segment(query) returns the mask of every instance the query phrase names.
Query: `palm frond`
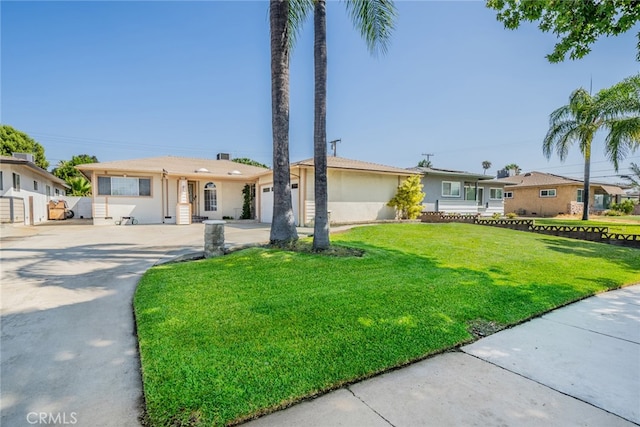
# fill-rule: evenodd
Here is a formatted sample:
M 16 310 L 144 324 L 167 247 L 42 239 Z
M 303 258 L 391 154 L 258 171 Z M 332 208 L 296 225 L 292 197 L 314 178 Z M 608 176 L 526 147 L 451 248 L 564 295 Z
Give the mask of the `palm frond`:
M 370 52 L 376 56 L 379 52 L 385 55 L 394 28 L 394 24 L 397 13 L 393 0 L 345 0 L 347 10 L 354 24 L 355 28 L 359 30 L 367 45 Z
M 640 117 L 631 117 L 622 119 L 606 121 L 604 125 L 610 130 L 605 140 L 605 151 L 607 156 L 612 162 L 617 173 L 619 164 L 630 152 L 633 152 L 640 147 Z
M 574 120 L 566 120 L 564 121 L 556 122 L 551 125 L 543 141 L 543 152 L 546 158 L 549 159 L 554 149 L 560 158 L 561 162 L 565 160 L 568 154 L 568 150 L 572 143 L 579 139 L 580 133 L 580 125 Z
M 289 8 L 288 25 L 290 36 L 290 49 L 293 49 L 304 24 L 310 12 L 312 12 L 314 7 L 314 0 L 289 0 Z

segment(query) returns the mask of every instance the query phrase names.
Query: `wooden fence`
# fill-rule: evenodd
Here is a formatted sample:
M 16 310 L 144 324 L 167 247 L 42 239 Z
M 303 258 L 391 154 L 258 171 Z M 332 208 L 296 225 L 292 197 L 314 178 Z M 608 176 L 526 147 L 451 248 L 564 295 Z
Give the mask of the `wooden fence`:
M 631 247 L 640 249 L 640 235 L 636 234 L 628 234 L 610 233 L 608 227 L 577 226 L 555 225 L 536 225 L 534 220 L 526 219 L 497 219 L 481 218 L 476 215 L 447 215 L 436 212 L 424 212 L 420 218 L 422 222 L 433 223 L 459 222 L 506 228 L 522 231 L 526 231 L 563 237 Z

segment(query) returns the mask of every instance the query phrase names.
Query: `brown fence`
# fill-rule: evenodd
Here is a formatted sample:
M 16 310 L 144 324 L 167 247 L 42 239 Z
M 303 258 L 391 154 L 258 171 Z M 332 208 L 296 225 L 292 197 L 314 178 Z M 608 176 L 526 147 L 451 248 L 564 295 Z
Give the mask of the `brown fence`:
M 538 233 L 576 239 L 612 244 L 629 247 L 640 248 L 640 235 L 634 234 L 627 234 L 609 233 L 608 227 L 604 227 L 552 225 L 536 225 L 534 220 L 510 219 L 493 219 L 483 218 L 473 215 L 447 215 L 434 212 L 424 212 L 420 218 L 422 222 L 432 223 L 455 222 L 473 223 L 480 225 L 491 226 Z

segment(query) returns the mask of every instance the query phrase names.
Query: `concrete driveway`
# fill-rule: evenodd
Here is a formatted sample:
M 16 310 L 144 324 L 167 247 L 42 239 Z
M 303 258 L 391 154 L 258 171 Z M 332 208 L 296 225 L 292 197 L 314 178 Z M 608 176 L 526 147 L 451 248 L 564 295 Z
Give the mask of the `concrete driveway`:
M 1 425 L 6 426 L 27 426 L 37 424 L 95 426 L 138 426 L 141 412 L 142 390 L 132 308 L 132 297 L 140 276 L 154 264 L 181 254 L 203 250 L 204 226 L 150 225 L 94 227 L 90 223 L 66 222 L 57 224 L 32 227 L 3 227 L 0 231 L 1 292 L 0 305 L 1 327 Z M 239 244 L 268 240 L 269 228 L 259 224 L 226 225 L 226 242 Z

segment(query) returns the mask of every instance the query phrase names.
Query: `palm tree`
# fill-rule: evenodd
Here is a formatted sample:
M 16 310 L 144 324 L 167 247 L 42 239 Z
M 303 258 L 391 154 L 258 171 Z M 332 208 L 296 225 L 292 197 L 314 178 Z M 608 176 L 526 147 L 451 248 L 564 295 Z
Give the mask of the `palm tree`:
M 629 169 L 631 172 L 631 174 L 623 175 L 621 175 L 621 177 L 629 181 L 630 185 L 633 187 L 640 188 L 640 166 L 637 164 L 632 162 L 630 165 Z
M 512 163 L 505 166 L 504 169 L 508 171 L 511 170 L 513 170 L 515 175 L 519 175 L 521 173 L 521 169 L 517 164 L 513 163 Z
M 491 169 L 492 163 L 490 161 L 486 160 L 482 162 L 482 166 L 484 170 L 484 174 L 486 174 L 486 172 L 490 167 Z
M 294 241 L 298 239 L 293 212 L 291 197 L 289 150 L 289 58 L 291 38 L 290 25 L 290 9 L 288 0 L 270 0 L 270 29 L 272 98 L 273 165 L 274 201 L 270 238 L 272 244 L 283 245 Z
M 329 233 L 327 177 L 326 101 L 327 93 L 326 84 L 327 80 L 326 9 L 326 0 L 312 0 L 314 7 L 314 62 L 315 84 L 314 109 L 314 166 L 315 212 L 313 246 L 314 250 L 324 250 L 330 247 Z M 392 0 L 350 0 L 345 2 L 347 10 L 354 24 L 365 40 L 370 51 L 375 54 L 379 51 L 385 54 L 394 24 L 394 19 L 396 15 L 395 7 Z M 298 0 L 303 9 L 310 4 L 308 0 Z M 297 17 L 305 14 L 298 12 Z
M 87 196 L 91 195 L 91 184 L 88 180 L 81 176 L 72 177 L 67 180 L 67 182 L 71 188 L 70 189 L 70 196 Z
M 582 88 L 575 90 L 569 98 L 569 104 L 559 108 L 550 115 L 550 126 L 543 142 L 543 153 L 549 159 L 554 149 L 562 162 L 566 159 L 570 145 L 578 141 L 580 150 L 585 160 L 584 171 L 583 210 L 582 220 L 588 220 L 590 197 L 589 189 L 590 181 L 590 165 L 592 142 L 597 131 L 602 128 L 609 130 L 605 142 L 605 153 L 612 162 L 617 172 L 619 163 L 628 153 L 640 147 L 640 74 L 626 79 L 610 88 L 601 90 L 594 96 Z

